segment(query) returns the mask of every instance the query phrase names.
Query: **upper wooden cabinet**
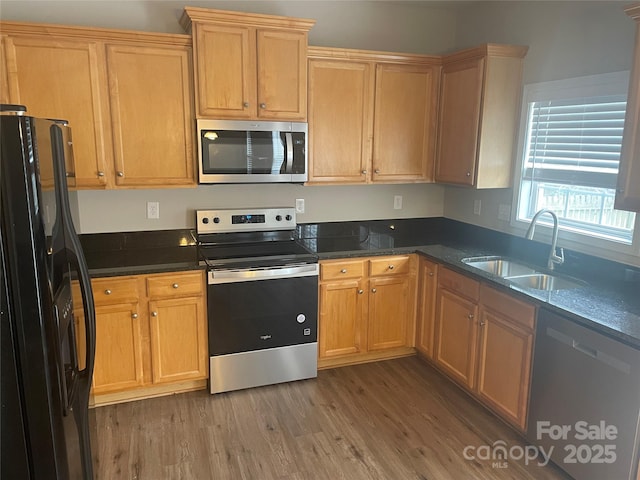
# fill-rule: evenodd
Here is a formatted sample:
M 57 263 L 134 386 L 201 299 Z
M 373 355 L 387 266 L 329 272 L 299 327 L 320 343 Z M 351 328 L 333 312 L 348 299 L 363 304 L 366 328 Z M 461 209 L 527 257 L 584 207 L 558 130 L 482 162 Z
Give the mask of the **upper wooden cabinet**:
M 615 209 L 620 209 L 640 212 L 640 2 L 626 9 L 627 14 L 637 22 L 637 28 L 633 67 L 629 83 L 629 90 L 620 165 L 615 204 Z
M 117 186 L 147 186 L 192 185 L 194 181 L 194 161 L 193 144 L 194 140 L 192 99 L 191 50 L 186 46 L 147 46 L 123 44 L 119 45 L 109 44 L 107 48 L 107 58 L 114 154 L 115 182 Z
M 196 92 L 197 114 L 199 118 L 221 118 L 287 120 L 307 120 L 307 68 L 306 64 L 308 32 L 316 21 L 295 18 L 186 7 L 181 22 L 187 31 L 192 30 L 196 71 Z
M 77 188 L 92 188 L 195 186 L 193 143 L 193 119 L 191 51 L 189 36 L 6 22 L 2 22 L 3 43 L 2 58 L 8 86 L 6 94 L 10 103 L 26 105 L 28 115 L 67 120 L 72 129 L 75 166 L 75 183 Z
M 440 66 L 439 57 L 329 48 L 309 47 L 309 79 L 310 183 L 405 183 L 433 181 L 433 173 Z
M 435 175 L 436 182 L 455 184 L 483 188 L 505 188 L 512 184 L 512 168 L 518 124 L 517 118 L 521 99 L 523 58 L 529 48 L 525 47 L 489 44 L 480 47 L 469 49 L 443 57 L 443 67 L 440 94 L 440 106 Z

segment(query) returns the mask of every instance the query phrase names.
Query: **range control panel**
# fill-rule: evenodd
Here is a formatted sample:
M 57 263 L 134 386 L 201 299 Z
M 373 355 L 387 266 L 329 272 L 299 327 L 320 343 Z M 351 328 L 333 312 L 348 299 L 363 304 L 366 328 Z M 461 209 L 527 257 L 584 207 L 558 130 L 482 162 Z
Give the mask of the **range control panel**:
M 196 210 L 197 234 L 218 233 L 249 232 L 280 230 L 292 230 L 296 228 L 295 208 L 291 207 L 283 207 L 266 209 L 262 208 L 207 210 Z

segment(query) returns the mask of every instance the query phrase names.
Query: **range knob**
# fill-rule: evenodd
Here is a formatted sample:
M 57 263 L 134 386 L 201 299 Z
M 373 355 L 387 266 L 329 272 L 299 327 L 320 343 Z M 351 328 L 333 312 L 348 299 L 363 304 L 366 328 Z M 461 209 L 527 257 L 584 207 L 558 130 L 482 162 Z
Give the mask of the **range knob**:
M 288 221 L 291 221 L 292 220 L 292 216 L 290 215 L 286 215 L 285 219 Z
M 217 224 L 220 223 L 220 218 L 218 217 L 214 217 L 213 220 L 213 222 Z
M 282 220 L 282 216 L 280 215 L 276 215 L 275 219 L 277 220 L 275 221 L 280 221 Z
M 202 222 L 203 224 L 207 224 L 209 223 L 209 219 L 207 217 L 203 217 L 205 218 L 202 218 Z

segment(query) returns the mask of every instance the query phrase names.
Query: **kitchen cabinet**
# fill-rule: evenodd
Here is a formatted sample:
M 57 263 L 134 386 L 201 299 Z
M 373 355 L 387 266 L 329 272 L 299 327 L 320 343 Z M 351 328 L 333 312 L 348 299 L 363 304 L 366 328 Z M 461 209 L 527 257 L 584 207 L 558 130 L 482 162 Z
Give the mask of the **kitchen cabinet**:
M 519 110 L 521 99 L 523 59 L 528 47 L 489 44 L 444 56 L 440 94 L 440 105 L 435 173 L 436 182 L 483 188 L 505 188 L 511 185 L 513 160 L 515 153 Z
M 148 46 L 128 44 L 110 44 L 106 46 L 114 153 L 115 185 L 120 186 L 194 186 L 193 122 L 191 50 L 189 46 Z
M 96 354 L 92 389 L 96 405 L 104 404 L 202 388 L 206 387 L 207 369 L 207 326 L 204 293 L 204 274 L 199 271 L 182 272 L 92 279 L 92 286 L 96 311 Z M 84 366 L 85 347 L 82 309 L 75 309 L 76 335 L 80 365 Z M 73 283 L 74 303 L 80 305 L 79 285 Z
M 437 295 L 434 363 L 444 372 L 463 386 L 489 408 L 522 431 L 526 428 L 527 411 L 530 385 L 536 310 L 533 305 L 440 265 L 437 276 Z
M 106 66 L 103 47 L 101 42 L 86 38 L 74 38 L 40 35 L 45 30 L 33 28 L 23 34 L 11 34 L 12 26 L 2 24 L 2 30 L 8 34 L 5 40 L 5 57 L 8 80 L 9 103 L 26 105 L 28 114 L 33 116 L 68 120 L 73 132 L 75 172 L 67 172 L 75 177 L 77 187 L 103 188 L 107 185 L 108 161 L 111 157 L 110 136 L 108 125 L 108 93 L 106 89 Z
M 76 188 L 100 189 L 107 188 L 195 186 L 193 143 L 193 110 L 190 36 L 172 35 L 89 28 L 3 22 L 1 26 L 5 36 L 3 53 L 8 83 L 9 103 L 24 104 L 29 115 L 67 120 L 72 129 L 75 167 L 71 175 L 75 177 Z
M 477 319 L 479 291 L 480 285 L 477 281 L 446 268 L 440 268 L 438 275 L 435 345 L 434 359 L 436 364 L 448 374 L 469 389 L 473 389 L 475 382 L 477 340 L 478 336 Z
M 481 400 L 495 411 L 522 430 L 526 428 L 527 411 L 530 383 L 536 308 L 528 303 L 521 301 L 482 283 L 480 293 L 479 324 L 480 330 L 478 352 L 477 393 Z
M 629 83 L 629 92 L 628 96 L 619 172 L 618 177 L 615 204 L 616 209 L 640 212 L 640 4 L 634 4 L 626 9 L 627 14 L 635 20 L 637 25 L 636 39 L 632 70 Z
M 191 30 L 193 34 L 194 58 L 196 69 L 196 98 L 198 118 L 266 119 L 271 120 L 296 120 L 305 121 L 307 117 L 307 68 L 306 64 L 308 32 L 314 24 L 313 20 L 186 7 L 181 22 L 187 31 Z
M 400 255 L 348 260 L 329 260 L 321 262 L 320 282 L 319 351 L 319 368 L 350 364 L 396 357 L 413 353 L 415 323 L 416 267 L 417 260 L 415 255 Z
M 436 310 L 436 299 L 438 276 L 438 265 L 424 257 L 420 257 L 419 266 L 419 285 L 416 342 L 416 349 L 422 354 L 428 358 L 433 360 Z
M 10 103 L 9 97 L 7 68 L 5 54 L 5 37 L 0 34 L 0 104 L 6 104 Z
M 310 183 L 362 184 L 367 183 L 405 183 L 433 181 L 433 172 L 440 65 L 439 57 L 331 48 L 309 47 L 309 77 Z

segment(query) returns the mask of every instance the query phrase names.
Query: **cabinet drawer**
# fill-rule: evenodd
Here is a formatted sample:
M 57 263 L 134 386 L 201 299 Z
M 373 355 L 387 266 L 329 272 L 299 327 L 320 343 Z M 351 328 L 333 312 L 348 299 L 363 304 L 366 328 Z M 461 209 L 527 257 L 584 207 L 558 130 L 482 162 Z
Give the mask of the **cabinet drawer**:
M 320 281 L 335 280 L 357 278 L 365 276 L 365 261 L 359 260 L 352 260 L 350 261 L 341 261 L 321 262 L 320 267 Z
M 147 293 L 150 298 L 178 296 L 199 296 L 203 294 L 203 281 L 202 272 L 191 272 L 178 274 L 174 273 L 148 277 L 146 281 L 147 283 Z
M 369 260 L 370 270 L 370 276 L 389 275 L 400 275 L 409 273 L 410 269 L 410 256 L 394 256 L 392 257 L 383 257 Z
M 96 305 L 105 305 L 137 302 L 139 297 L 138 293 L 137 280 L 134 278 L 115 278 L 96 279 L 92 280 L 92 285 L 94 301 Z M 75 285 L 77 292 L 74 292 L 74 298 L 81 298 L 79 286 Z
M 482 306 L 501 314 L 513 321 L 528 329 L 533 330 L 535 323 L 535 306 L 517 299 L 507 294 L 487 286 L 483 284 L 481 287 L 480 296 Z
M 442 268 L 438 276 L 438 286 L 441 287 L 446 288 L 458 294 L 468 298 L 474 301 L 477 301 L 479 297 L 480 283 L 470 278 L 446 268 Z

